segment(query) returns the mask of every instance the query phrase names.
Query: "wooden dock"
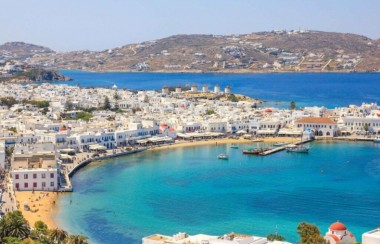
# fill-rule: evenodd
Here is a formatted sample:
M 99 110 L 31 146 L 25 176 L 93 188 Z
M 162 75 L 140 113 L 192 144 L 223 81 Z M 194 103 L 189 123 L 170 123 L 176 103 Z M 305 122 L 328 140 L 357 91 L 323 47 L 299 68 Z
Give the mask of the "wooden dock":
M 289 145 L 288 143 L 287 145 L 286 145 L 279 147 L 268 150 L 259 154 L 261 156 L 265 156 L 278 152 L 285 150 Z M 304 140 L 306 141 L 301 141 L 294 143 L 291 144 L 298 145 L 306 143 L 313 141 L 314 140 Z

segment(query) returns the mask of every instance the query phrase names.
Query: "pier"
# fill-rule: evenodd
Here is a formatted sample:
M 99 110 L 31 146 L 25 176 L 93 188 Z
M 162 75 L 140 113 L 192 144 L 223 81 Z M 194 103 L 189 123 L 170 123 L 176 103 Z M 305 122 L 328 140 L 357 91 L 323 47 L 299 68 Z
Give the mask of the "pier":
M 278 152 L 285 150 L 289 145 L 290 144 L 279 147 L 268 150 L 259 154 L 261 156 L 265 156 Z M 300 141 L 292 144 L 296 145 L 299 145 L 307 143 L 312 141 L 314 140 L 308 139 L 310 140 Z

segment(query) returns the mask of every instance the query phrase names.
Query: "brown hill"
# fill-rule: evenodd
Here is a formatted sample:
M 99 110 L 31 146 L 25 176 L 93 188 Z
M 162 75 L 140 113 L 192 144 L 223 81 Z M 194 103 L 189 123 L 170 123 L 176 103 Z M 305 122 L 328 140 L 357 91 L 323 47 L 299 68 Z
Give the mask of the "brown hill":
M 208 35 L 177 35 L 158 40 L 132 44 L 99 52 L 89 51 L 80 51 L 61 53 L 56 53 L 47 48 L 35 55 L 34 48 L 16 53 L 18 57 L 28 57 L 28 63 L 35 65 L 49 66 L 62 69 L 77 69 L 97 71 L 107 71 L 111 70 L 126 71 L 194 72 L 292 72 L 296 71 L 313 72 L 338 71 L 380 71 L 380 41 L 371 39 L 367 37 L 353 34 L 312 31 L 275 31 L 237 35 L 222 36 Z M 5 49 L 2 44 L 0 51 Z

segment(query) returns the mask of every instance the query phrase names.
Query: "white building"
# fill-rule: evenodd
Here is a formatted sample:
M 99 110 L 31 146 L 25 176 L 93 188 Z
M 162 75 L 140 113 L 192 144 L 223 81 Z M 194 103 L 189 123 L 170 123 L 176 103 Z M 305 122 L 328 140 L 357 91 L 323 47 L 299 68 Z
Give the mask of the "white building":
M 58 188 L 58 168 L 55 148 L 53 143 L 38 143 L 36 144 L 23 146 L 19 144 L 16 145 L 13 154 L 11 164 L 11 178 L 14 189 L 20 191 L 30 191 L 34 190 L 45 191 L 56 191 Z
M 207 85 L 203 85 L 202 90 L 202 92 L 206 92 L 205 93 L 209 92 L 208 87 Z
M 302 118 L 295 121 L 295 126 L 298 128 L 304 130 L 302 131 L 308 130 L 313 132 L 315 136 L 332 137 L 337 136 L 338 132 L 338 128 L 337 123 L 329 118 L 309 117 L 304 117 L 306 118 Z
M 214 88 L 214 93 L 220 93 L 220 86 L 219 85 L 215 85 Z
M 186 243 L 191 244 L 270 244 L 268 243 L 277 244 L 291 244 L 287 242 L 277 241 L 268 241 L 266 237 L 261 237 L 242 234 L 232 233 L 226 234 L 222 236 L 216 236 L 201 234 L 193 235 L 189 235 L 185 233 L 179 233 L 172 236 L 167 236 L 159 234 L 156 234 L 145 237 L 142 240 L 142 244 L 163 244 L 167 243 L 178 244 Z
M 0 169 L 4 169 L 5 167 L 5 157 L 6 153 L 5 152 L 5 147 L 4 143 L 0 143 Z
M 334 222 L 336 223 L 331 224 L 328 231 L 326 233 L 324 239 L 325 237 L 326 242 L 328 242 L 331 244 L 355 244 L 356 242 L 355 236 L 350 232 L 344 224 L 339 222 Z
M 351 133 L 365 132 L 366 131 L 373 133 L 380 134 L 380 117 L 376 116 L 377 117 L 347 117 L 343 118 L 344 126 L 345 126 L 345 130 Z
M 197 85 L 192 85 L 191 88 L 191 92 L 198 92 L 198 89 Z
M 380 242 L 380 228 L 377 228 L 377 229 L 367 232 L 362 235 L 362 244 L 379 244 Z
M 231 87 L 230 86 L 226 86 L 225 88 L 225 92 L 224 90 L 225 94 L 230 94 L 231 92 Z

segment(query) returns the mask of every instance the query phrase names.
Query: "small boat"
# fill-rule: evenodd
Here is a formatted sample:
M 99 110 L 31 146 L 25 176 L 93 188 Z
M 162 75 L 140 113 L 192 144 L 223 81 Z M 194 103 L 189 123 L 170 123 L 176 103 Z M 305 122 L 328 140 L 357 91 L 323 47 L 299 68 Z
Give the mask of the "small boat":
M 243 154 L 253 155 L 257 155 L 265 151 L 264 149 L 246 149 L 248 150 L 243 150 Z
M 273 147 L 279 147 L 284 146 L 289 144 L 290 143 L 282 142 L 278 142 L 274 144 L 273 143 Z
M 231 148 L 236 149 L 240 148 L 237 146 L 239 145 L 234 144 L 233 145 L 232 143 Z
M 379 136 L 375 137 L 376 138 L 372 141 L 375 143 L 380 143 L 380 136 Z
M 224 154 L 220 154 L 216 157 L 219 159 L 222 159 L 227 160 L 228 159 L 228 155 Z
M 300 145 L 293 145 L 295 144 L 291 145 L 286 148 L 287 152 L 303 153 L 308 153 L 309 149 L 310 148 Z

